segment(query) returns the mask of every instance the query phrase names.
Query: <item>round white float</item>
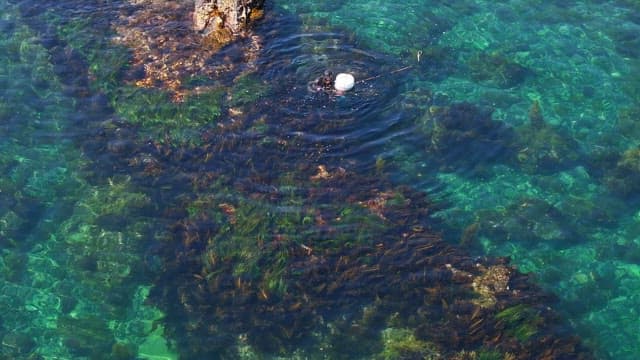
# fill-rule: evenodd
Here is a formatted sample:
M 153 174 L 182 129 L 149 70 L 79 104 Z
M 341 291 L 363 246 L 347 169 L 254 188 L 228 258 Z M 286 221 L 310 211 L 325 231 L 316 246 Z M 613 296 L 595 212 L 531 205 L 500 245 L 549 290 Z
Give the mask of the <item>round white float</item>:
M 336 90 L 340 92 L 343 92 L 351 90 L 354 86 L 355 82 L 355 79 L 353 75 L 346 73 L 339 73 L 336 77 L 334 84 L 335 91 Z

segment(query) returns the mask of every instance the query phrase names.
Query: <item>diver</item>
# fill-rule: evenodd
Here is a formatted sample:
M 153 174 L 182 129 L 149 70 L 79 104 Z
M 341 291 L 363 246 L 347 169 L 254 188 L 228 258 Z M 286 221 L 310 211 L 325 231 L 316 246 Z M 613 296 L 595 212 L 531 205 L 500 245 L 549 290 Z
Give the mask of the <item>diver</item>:
M 348 73 L 338 73 L 334 80 L 332 71 L 326 70 L 321 76 L 309 83 L 309 90 L 313 92 L 318 92 L 322 91 L 340 96 L 344 95 L 345 93 L 353 88 L 355 84 L 355 80 L 353 75 Z
M 333 90 L 333 74 L 330 70 L 325 70 L 323 74 L 314 80 L 309 83 L 309 90 L 313 92 L 317 92 L 324 91 L 329 92 Z

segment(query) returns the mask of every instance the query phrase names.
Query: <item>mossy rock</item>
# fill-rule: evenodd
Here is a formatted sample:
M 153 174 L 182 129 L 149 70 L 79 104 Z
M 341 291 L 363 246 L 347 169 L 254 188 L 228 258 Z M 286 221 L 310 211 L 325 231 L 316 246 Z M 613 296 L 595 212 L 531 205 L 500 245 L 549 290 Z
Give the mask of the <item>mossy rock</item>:
M 463 102 L 441 107 L 437 106 L 431 106 L 419 121 L 426 138 L 427 151 L 436 155 L 434 159 L 441 165 L 441 170 L 457 169 L 474 170 L 467 173 L 474 173 L 484 165 L 507 160 L 512 156 L 512 144 L 514 140 L 514 132 L 512 128 L 502 121 L 492 120 L 492 109 L 481 108 L 475 105 Z
M 636 139 L 640 138 L 640 106 L 635 106 L 633 107 L 629 107 L 623 108 L 618 111 L 617 118 L 616 126 L 618 130 L 615 135 L 622 135 L 627 137 L 631 139 Z
M 534 123 L 529 123 L 516 128 L 517 138 L 515 145 L 516 152 L 514 160 L 514 164 L 529 173 L 540 174 L 546 174 L 563 171 L 574 167 L 580 163 L 583 158 L 579 143 L 574 139 L 563 128 L 548 124 L 539 125 Z
M 389 328 L 382 332 L 383 351 L 375 358 L 379 360 L 400 360 L 421 359 L 428 360 L 441 358 L 437 347 L 433 344 L 416 338 L 412 330 L 406 329 Z
M 566 247 L 584 238 L 581 234 L 581 227 L 554 205 L 536 197 L 523 197 L 516 200 L 504 208 L 481 211 L 479 215 L 481 224 L 494 224 L 490 226 L 481 226 L 479 232 L 480 236 L 485 236 L 495 239 L 519 239 L 520 243 L 526 246 L 537 246 L 542 243 L 552 247 Z
M 640 191 L 640 147 L 635 147 L 627 150 L 618 157 L 615 167 L 609 171 L 604 176 L 604 182 L 610 190 L 619 195 L 627 197 L 631 195 L 636 194 Z

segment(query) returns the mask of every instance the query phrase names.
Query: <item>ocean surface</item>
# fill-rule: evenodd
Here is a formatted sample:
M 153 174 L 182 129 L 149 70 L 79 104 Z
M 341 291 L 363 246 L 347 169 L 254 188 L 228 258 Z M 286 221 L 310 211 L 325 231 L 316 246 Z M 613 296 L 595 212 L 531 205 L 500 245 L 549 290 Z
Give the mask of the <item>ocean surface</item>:
M 191 30 L 190 2 L 141 0 L 0 0 L 0 359 L 639 359 L 640 355 L 640 2 L 628 0 L 560 1 L 509 0 L 501 1 L 269 0 L 247 36 L 221 48 Z M 355 88 L 341 95 L 318 81 L 325 73 L 331 79 L 341 71 L 355 75 Z

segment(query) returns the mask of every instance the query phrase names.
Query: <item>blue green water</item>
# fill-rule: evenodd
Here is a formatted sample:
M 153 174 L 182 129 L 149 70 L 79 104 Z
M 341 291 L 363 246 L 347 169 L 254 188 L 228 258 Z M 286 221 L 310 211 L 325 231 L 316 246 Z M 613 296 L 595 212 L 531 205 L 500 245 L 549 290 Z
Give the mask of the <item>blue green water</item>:
M 222 358 L 335 358 L 326 335 L 313 332 L 315 348 L 299 338 L 299 348 L 273 349 L 271 355 L 260 354 L 250 320 L 237 326 L 243 314 L 213 317 L 217 323 L 198 318 L 199 299 L 186 284 L 200 278 L 233 277 L 238 298 L 248 283 L 260 281 L 258 298 L 289 291 L 276 269 L 260 278 L 262 243 L 288 241 L 315 248 L 316 254 L 348 241 L 380 237 L 388 214 L 376 206 L 390 202 L 409 203 L 396 193 L 383 191 L 366 202 L 357 192 L 368 185 L 358 174 L 385 173 L 394 186 L 406 186 L 433 199 L 433 227 L 449 243 L 477 257 L 509 257 L 513 265 L 558 299 L 552 305 L 598 359 L 636 359 L 640 354 L 640 220 L 638 212 L 640 181 L 640 5 L 633 1 L 509 1 L 498 4 L 480 1 L 332 1 L 268 1 L 266 16 L 255 29 L 261 47 L 255 58 L 239 55 L 238 46 L 229 46 L 207 61 L 211 65 L 234 63 L 238 67 L 215 78 L 213 72 L 190 77 L 190 86 L 206 90 L 177 104 L 162 90 L 133 87 L 134 57 L 119 39 L 125 16 L 134 17 L 138 8 L 121 1 L 16 2 L 0 0 L 0 357 L 10 359 L 158 359 L 195 358 L 186 348 L 216 341 L 230 349 Z M 360 83 L 343 97 L 308 91 L 307 84 L 325 70 L 353 72 Z M 353 188 L 335 192 L 347 202 L 364 206 L 333 212 L 321 193 L 315 207 L 303 197 L 313 195 L 313 183 L 353 177 Z M 391 326 L 379 332 L 380 344 L 351 350 L 365 358 L 404 358 L 391 347 L 393 336 L 416 341 L 410 331 Z M 179 331 L 218 327 L 229 327 L 229 338 L 183 339 Z M 168 238 L 181 238 L 179 255 L 194 258 L 175 264 L 166 260 Z M 343 239 L 322 227 L 331 221 L 344 222 L 333 230 L 346 234 Z M 439 358 L 444 349 L 421 350 L 422 358 Z M 284 262 L 287 254 L 274 245 L 274 257 Z M 242 303 L 242 299 L 215 298 L 218 302 Z M 230 258 L 233 267 L 215 267 Z M 312 245 L 308 238 L 327 240 Z

